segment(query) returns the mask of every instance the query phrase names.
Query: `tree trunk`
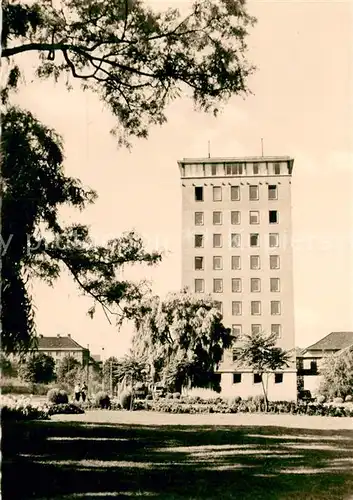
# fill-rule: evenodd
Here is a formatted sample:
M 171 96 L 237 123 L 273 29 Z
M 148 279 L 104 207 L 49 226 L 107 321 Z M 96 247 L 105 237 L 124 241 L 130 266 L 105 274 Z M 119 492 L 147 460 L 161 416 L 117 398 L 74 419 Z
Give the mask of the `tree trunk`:
M 267 394 L 264 383 L 263 378 L 263 373 L 261 373 L 261 380 L 263 391 L 265 403 L 265 410 L 266 414 L 268 410 L 268 401 Z

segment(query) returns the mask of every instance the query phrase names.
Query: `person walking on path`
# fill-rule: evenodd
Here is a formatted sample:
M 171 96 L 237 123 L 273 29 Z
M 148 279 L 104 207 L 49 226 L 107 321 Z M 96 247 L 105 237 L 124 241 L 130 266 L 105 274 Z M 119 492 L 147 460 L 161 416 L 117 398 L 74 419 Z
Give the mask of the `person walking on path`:
M 81 387 L 81 391 L 82 401 L 85 402 L 87 394 L 87 386 L 85 382 L 84 382 Z
M 79 384 L 76 384 L 74 388 L 74 391 L 75 401 L 78 402 L 80 401 L 81 392 L 81 388 L 80 388 Z

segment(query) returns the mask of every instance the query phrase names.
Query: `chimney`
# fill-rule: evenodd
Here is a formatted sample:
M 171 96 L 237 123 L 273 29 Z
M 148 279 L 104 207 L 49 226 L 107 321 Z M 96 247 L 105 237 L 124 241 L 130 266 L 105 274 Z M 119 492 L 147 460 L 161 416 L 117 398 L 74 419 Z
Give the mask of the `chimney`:
M 42 338 L 43 338 L 43 334 L 40 334 L 39 337 Z
M 57 334 L 57 337 L 60 338 L 60 334 Z
M 71 338 L 71 334 L 66 335 L 69 337 L 67 338 Z

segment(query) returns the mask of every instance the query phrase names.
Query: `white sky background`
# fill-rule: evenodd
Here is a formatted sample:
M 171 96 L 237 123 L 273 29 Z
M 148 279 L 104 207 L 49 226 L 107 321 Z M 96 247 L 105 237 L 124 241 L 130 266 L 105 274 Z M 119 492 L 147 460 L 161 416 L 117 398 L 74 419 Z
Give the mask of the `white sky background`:
M 291 155 L 295 157 L 292 200 L 293 206 L 294 267 L 296 333 L 296 344 L 304 348 L 333 330 L 353 330 L 353 235 L 353 134 L 353 78 L 353 3 L 349 1 L 271 1 L 261 0 L 248 2 L 250 13 L 259 19 L 249 38 L 249 58 L 259 68 L 249 82 L 253 95 L 245 99 L 233 98 L 218 118 L 194 112 L 192 102 L 185 98 L 174 103 L 168 111 L 168 123 L 162 127 L 151 128 L 149 140 L 134 141 L 132 152 L 118 148 L 109 132 L 114 120 L 96 96 L 77 90 L 68 93 L 62 84 L 29 82 L 21 90 L 16 100 L 37 115 L 44 123 L 55 128 L 65 138 L 66 174 L 82 179 L 84 184 L 97 190 L 100 199 L 82 214 L 65 211 L 67 222 L 81 221 L 90 225 L 94 239 L 99 244 L 132 228 L 144 235 L 148 249 L 163 249 L 169 252 L 157 269 L 137 267 L 136 277 L 153 279 L 155 293 L 162 294 L 181 287 L 181 194 L 177 160 L 186 157 L 207 156 L 207 141 L 211 141 L 211 156 L 261 155 L 260 137 L 264 138 L 264 155 Z M 128 350 L 131 337 L 131 328 L 127 327 L 120 332 L 109 324 L 100 309 L 93 321 L 85 314 L 92 301 L 81 297 L 76 287 L 68 276 L 63 276 L 53 288 L 37 283 L 34 290 L 38 331 L 44 335 L 71 334 L 74 339 L 85 347 L 88 343 L 93 353 L 100 354 L 104 345 L 106 354 L 122 355 Z M 158 0 L 158 7 L 169 7 L 171 2 Z

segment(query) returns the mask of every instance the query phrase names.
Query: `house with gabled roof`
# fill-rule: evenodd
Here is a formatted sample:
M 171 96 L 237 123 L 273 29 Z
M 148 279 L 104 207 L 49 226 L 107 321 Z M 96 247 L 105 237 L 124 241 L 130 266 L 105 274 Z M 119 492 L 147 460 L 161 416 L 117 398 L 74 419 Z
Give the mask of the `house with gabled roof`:
M 340 331 L 330 333 L 322 339 L 297 353 L 297 376 L 303 378 L 303 388 L 310 391 L 314 394 L 317 392 L 321 381 L 320 371 L 320 367 L 327 356 L 338 354 L 347 349 L 353 349 L 353 332 Z
M 90 354 L 88 349 L 83 347 L 70 337 L 72 335 L 63 336 L 58 334 L 55 336 L 46 336 L 40 335 L 38 338 L 37 351 L 50 355 L 54 359 L 56 363 L 61 361 L 66 356 L 71 356 L 84 365 L 88 362 Z

